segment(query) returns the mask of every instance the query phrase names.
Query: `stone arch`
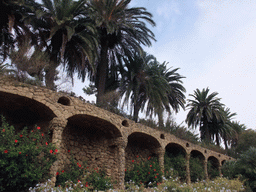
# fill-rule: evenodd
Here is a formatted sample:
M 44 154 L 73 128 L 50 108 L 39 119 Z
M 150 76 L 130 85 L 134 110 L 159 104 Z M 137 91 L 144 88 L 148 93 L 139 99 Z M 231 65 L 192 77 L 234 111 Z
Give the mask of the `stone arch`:
M 145 161 L 149 158 L 147 157 L 157 157 L 158 159 L 158 149 L 162 147 L 161 146 L 158 140 L 152 136 L 145 133 L 138 132 L 134 132 L 128 136 L 128 142 L 125 151 L 126 164 L 126 168 L 129 168 L 132 164 L 132 160 L 134 160 L 139 157 L 141 159 Z
M 15 127 L 17 131 L 21 129 L 26 126 L 29 128 L 34 128 L 35 124 L 41 127 L 42 131 L 46 131 L 49 125 L 49 123 L 56 115 L 49 107 L 42 103 L 33 99 L 27 97 L 1 91 L 0 92 L 0 114 L 3 114 L 6 118 L 7 122 L 9 123 Z
M 112 176 L 113 181 L 118 179 L 114 177 L 118 175 L 118 165 L 119 167 L 118 157 L 119 153 L 118 148 L 119 143 L 118 142 L 122 136 L 122 135 L 119 129 L 111 123 L 107 121 L 97 117 L 88 115 L 81 114 L 77 114 L 68 118 L 68 121 L 67 125 L 64 129 L 62 136 L 62 142 L 61 151 L 64 160 L 61 167 L 66 168 L 71 161 L 71 154 L 80 165 L 84 162 L 87 162 L 87 166 L 91 169 L 97 168 L 106 170 L 108 176 Z
M 218 159 L 219 158 L 213 157 L 215 156 L 210 156 L 208 159 L 207 167 L 208 173 L 209 180 L 210 179 L 212 179 L 220 175 L 220 163 Z
M 184 147 L 179 144 L 175 143 L 169 143 L 165 148 L 165 167 L 166 173 L 172 172 L 172 169 L 180 174 L 178 175 L 182 181 L 185 181 L 187 179 L 186 172 L 187 168 L 186 167 L 186 159 L 187 153 Z
M 205 156 L 200 151 L 196 150 L 192 150 L 190 153 L 190 161 L 189 159 L 190 167 L 190 172 L 191 182 L 196 182 L 197 180 L 201 180 L 205 179 L 205 172 L 204 168 Z
M 221 166 L 223 166 L 225 164 L 226 160 L 222 160 L 221 162 Z
M 168 143 L 170 144 L 166 145 L 165 149 L 166 153 L 170 153 L 175 156 L 180 155 L 178 154 L 182 154 L 185 158 L 186 153 L 187 153 L 184 147 L 179 144 L 175 143 Z

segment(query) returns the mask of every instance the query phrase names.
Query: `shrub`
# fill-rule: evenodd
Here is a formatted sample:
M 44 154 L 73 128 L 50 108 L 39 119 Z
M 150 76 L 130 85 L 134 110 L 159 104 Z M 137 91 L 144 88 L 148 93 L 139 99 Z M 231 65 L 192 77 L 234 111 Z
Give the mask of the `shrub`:
M 125 182 L 129 182 L 128 183 L 132 182 L 136 185 L 144 185 L 147 187 L 157 186 L 162 180 L 162 176 L 163 174 L 160 169 L 159 163 L 156 157 L 149 157 L 147 161 L 143 161 L 142 159 L 138 157 L 136 160 L 132 160 L 133 164 L 131 169 L 125 171 Z
M 168 178 L 171 176 L 172 177 L 180 177 L 182 181 L 185 181 L 186 179 L 186 162 L 185 157 L 181 154 L 175 156 L 170 153 L 166 153 L 165 156 L 164 160 L 165 170 L 165 177 Z
M 238 177 L 239 173 L 238 172 L 237 165 L 237 161 L 228 161 L 224 163 L 221 168 L 221 173 L 222 171 L 223 176 L 229 179 L 233 179 Z
M 95 170 L 88 174 L 87 174 L 83 180 L 83 183 L 85 183 L 85 185 L 91 186 L 91 189 L 96 190 L 104 191 L 112 188 L 113 187 L 111 183 L 111 179 L 108 177 L 107 176 L 105 170 L 103 169 L 98 170 L 97 167 Z
M 66 186 L 65 182 L 67 181 L 71 181 L 75 183 L 79 182 L 78 181 L 79 179 L 80 181 L 87 171 L 86 170 L 85 171 L 86 167 L 84 164 L 83 166 L 78 163 L 76 163 L 72 155 L 71 157 L 71 164 L 64 170 L 59 170 L 57 173 L 55 186 L 62 186 L 62 187 Z
M 5 119 L 2 115 L 2 125 L 0 128 L 0 171 L 0 191 L 22 191 L 26 190 L 30 187 L 41 181 L 46 180 L 50 177 L 49 173 L 49 169 L 53 163 L 57 159 L 56 155 L 58 151 L 57 150 L 52 143 L 48 143 L 49 136 L 46 134 L 41 132 L 40 127 L 37 127 L 29 133 L 26 127 L 18 133 L 15 133 L 15 128 L 6 123 Z
M 210 161 L 208 161 L 207 166 L 207 168 L 209 179 L 211 179 L 211 180 L 219 176 L 220 174 L 218 168 Z
M 204 169 L 202 161 L 198 158 L 191 157 L 189 161 L 190 165 L 190 170 L 191 182 L 195 182 L 199 180 L 203 180 L 205 177 Z
M 253 191 L 256 191 L 256 148 L 254 147 L 250 147 L 249 149 L 242 154 L 241 153 L 240 157 L 237 162 L 237 168 L 240 174 L 243 176 L 242 179 L 246 179 L 246 180 L 245 184 L 250 187 Z
M 76 187 L 76 188 L 80 186 L 73 186 L 74 183 L 79 183 L 87 188 L 91 190 L 107 190 L 111 188 L 112 188 L 111 179 L 107 177 L 106 173 L 104 169 L 93 168 L 89 168 L 86 163 L 85 161 L 81 164 L 80 164 L 74 160 L 73 155 L 71 157 L 71 163 L 66 170 L 58 170 L 57 175 L 55 187 L 60 186 L 64 188 L 68 186 L 73 188 Z

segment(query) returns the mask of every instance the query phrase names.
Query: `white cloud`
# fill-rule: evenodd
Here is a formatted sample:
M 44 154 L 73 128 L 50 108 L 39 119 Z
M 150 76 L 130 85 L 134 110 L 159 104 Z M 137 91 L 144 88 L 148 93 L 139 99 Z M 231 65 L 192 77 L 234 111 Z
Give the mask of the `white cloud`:
M 171 2 L 171 0 L 169 1 L 159 2 L 158 5 L 159 5 L 156 10 L 156 11 L 159 16 L 163 16 L 165 20 L 166 19 L 168 20 L 174 15 L 181 15 L 181 14 L 178 3 L 172 0 Z

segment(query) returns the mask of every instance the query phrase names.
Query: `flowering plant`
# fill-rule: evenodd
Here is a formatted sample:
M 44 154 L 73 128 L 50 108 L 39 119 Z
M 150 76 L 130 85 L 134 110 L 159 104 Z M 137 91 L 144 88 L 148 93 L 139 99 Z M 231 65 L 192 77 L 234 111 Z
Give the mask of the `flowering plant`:
M 137 156 L 136 160 L 132 160 L 132 168 L 125 171 L 125 181 L 129 183 L 130 182 L 134 182 L 135 185 L 140 185 L 144 184 L 147 187 L 157 186 L 162 180 L 162 176 L 163 174 L 160 169 L 159 163 L 156 157 L 148 157 L 148 159 L 147 161 L 143 161 L 138 157 Z
M 46 180 L 50 178 L 49 171 L 50 168 L 53 163 L 57 159 L 56 155 L 58 151 L 53 144 L 48 142 L 49 137 L 48 134 L 42 133 L 40 127 L 36 127 L 35 130 L 28 131 L 26 127 L 18 133 L 15 133 L 15 128 L 7 123 L 4 117 L 2 115 L 2 125 L 0 128 L 0 171 L 0 191 L 20 191 L 27 190 L 29 187 L 34 186 L 38 183 Z
M 56 185 L 54 186 L 65 187 L 72 187 L 71 185 L 74 183 L 80 183 L 80 186 L 83 186 L 88 189 L 93 190 L 104 190 L 104 191 L 109 189 L 112 188 L 111 180 L 109 176 L 108 178 L 104 169 L 99 169 L 98 167 L 92 168 L 93 167 L 88 167 L 86 162 L 82 162 L 81 165 L 79 162 L 75 162 L 74 158 L 72 153 L 71 158 L 71 164 L 64 170 L 60 170 L 57 172 Z M 67 151 L 70 152 L 70 150 Z

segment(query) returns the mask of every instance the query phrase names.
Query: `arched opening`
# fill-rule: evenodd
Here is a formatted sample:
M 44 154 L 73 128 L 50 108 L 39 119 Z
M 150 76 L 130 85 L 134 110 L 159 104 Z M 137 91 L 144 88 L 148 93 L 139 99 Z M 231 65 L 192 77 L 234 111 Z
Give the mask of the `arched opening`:
M 128 140 L 128 142 L 127 146 L 125 150 L 126 154 L 125 153 L 126 163 L 126 167 L 127 169 L 132 166 L 132 161 L 138 158 L 138 156 L 141 160 L 145 161 L 148 160 L 149 157 L 157 157 L 156 150 L 157 149 L 161 147 L 160 143 L 157 140 L 157 139 L 151 136 L 144 133 L 136 132 L 129 135 Z
M 127 120 L 123 120 L 122 123 L 123 126 L 128 127 L 129 127 L 129 124 Z
M 56 116 L 50 108 L 43 104 L 39 102 L 29 98 L 15 94 L 8 93 L 4 92 L 0 92 L 0 114 L 4 116 L 9 124 L 14 126 L 16 131 L 18 132 L 24 128 L 24 127 L 28 127 L 28 130 L 35 128 L 35 125 L 39 126 L 43 132 L 46 132 L 49 125 L 49 122 Z M 0 125 L 2 124 L 1 121 L 1 117 L 0 120 Z
M 207 167 L 209 179 L 213 179 L 218 176 L 220 175 L 219 169 L 220 165 L 218 159 L 216 157 L 212 156 L 211 155 L 208 159 Z
M 107 175 L 111 177 L 113 181 L 118 180 L 118 160 L 119 154 L 117 138 L 121 138 L 121 132 L 111 123 L 103 119 L 96 117 L 88 115 L 81 115 L 75 115 L 69 118 L 68 119 L 68 123 L 63 132 L 62 138 L 63 140 L 62 152 L 64 161 L 62 167 L 65 169 L 67 169 L 72 157 L 73 157 L 75 161 L 81 165 L 86 162 L 86 167 L 93 171 L 95 169 L 100 170 L 106 170 Z
M 186 179 L 186 158 L 185 160 L 186 155 L 186 151 L 181 145 L 174 143 L 169 143 L 165 148 L 164 166 L 165 168 L 165 176 L 169 178 L 170 176 L 173 177 L 180 177 L 182 181 L 185 181 Z
M 57 102 L 58 103 L 59 103 L 63 105 L 70 106 L 70 99 L 67 97 L 66 97 L 63 96 L 59 98 Z
M 202 153 L 196 150 L 192 150 L 190 154 L 190 158 L 189 162 L 190 166 L 190 172 L 191 182 L 194 182 L 199 181 L 205 179 L 204 164 L 204 163 L 205 158 Z

